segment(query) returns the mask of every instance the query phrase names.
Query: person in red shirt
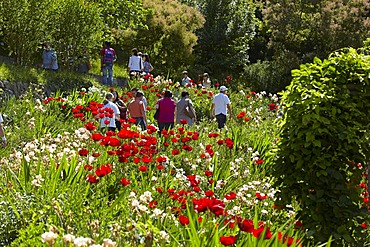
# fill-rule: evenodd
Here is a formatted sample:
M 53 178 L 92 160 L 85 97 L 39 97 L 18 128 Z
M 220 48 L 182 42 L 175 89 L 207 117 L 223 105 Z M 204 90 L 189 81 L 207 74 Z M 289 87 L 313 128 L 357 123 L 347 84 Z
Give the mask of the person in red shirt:
M 103 85 L 107 85 L 112 86 L 113 84 L 113 65 L 117 58 L 116 53 L 114 49 L 110 47 L 110 42 L 106 41 L 103 48 L 100 53 L 101 59 L 101 70 L 103 74 Z

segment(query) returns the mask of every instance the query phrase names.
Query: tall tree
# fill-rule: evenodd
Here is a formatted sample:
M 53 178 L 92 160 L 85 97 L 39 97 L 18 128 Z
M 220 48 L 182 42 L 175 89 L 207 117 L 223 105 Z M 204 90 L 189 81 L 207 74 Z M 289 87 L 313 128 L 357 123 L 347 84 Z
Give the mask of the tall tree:
M 203 25 L 204 20 L 201 14 L 194 8 L 180 3 L 176 0 L 143 0 L 144 7 L 151 12 L 144 23 L 147 28 L 128 29 L 121 33 L 121 39 L 120 44 L 126 51 L 130 51 L 133 47 L 137 47 L 141 51 L 149 54 L 155 69 L 153 72 L 158 73 L 166 74 L 170 71 L 172 75 L 179 74 L 179 71 L 191 65 L 194 61 L 193 52 L 193 48 L 197 41 L 197 37 L 194 32 Z
M 243 71 L 245 64 L 249 61 L 248 58 L 249 43 L 253 38 L 258 27 L 259 21 L 255 14 L 256 6 L 252 0 L 200 0 L 198 6 L 206 21 L 203 28 L 198 31 L 199 40 L 195 49 L 197 68 L 210 73 L 215 78 L 224 78 L 224 76 L 232 74 L 238 74 Z
M 356 47 L 361 47 L 362 43 L 368 35 L 370 30 L 370 21 L 369 16 L 370 2 L 366 0 L 355 0 L 351 1 L 335 0 L 297 0 L 288 0 L 284 1 L 274 0 L 267 0 L 265 8 L 263 12 L 265 22 L 271 34 L 269 46 L 274 50 L 276 56 L 287 54 L 298 57 L 303 62 L 310 62 L 316 56 L 323 58 L 336 49 L 349 46 Z

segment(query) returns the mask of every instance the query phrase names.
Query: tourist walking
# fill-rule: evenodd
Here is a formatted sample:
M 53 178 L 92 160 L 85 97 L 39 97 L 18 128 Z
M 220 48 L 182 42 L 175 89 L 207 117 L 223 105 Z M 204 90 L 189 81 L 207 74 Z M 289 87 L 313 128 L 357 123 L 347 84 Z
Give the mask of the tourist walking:
M 196 115 L 193 104 L 192 103 L 189 97 L 190 97 L 189 92 L 183 91 L 181 94 L 181 99 L 177 102 L 176 109 L 176 123 L 179 124 L 183 124 L 183 121 L 186 120 L 186 123 L 190 126 L 192 126 L 195 121 L 196 123 Z
M 107 93 L 105 99 L 103 103 L 104 105 L 102 109 L 104 116 L 101 119 L 101 128 L 105 128 L 108 127 L 108 130 L 113 131 L 117 130 L 116 129 L 116 120 L 119 121 L 120 119 L 120 113 L 119 109 L 115 103 L 113 103 L 114 97 L 112 93 Z
M 135 48 L 133 48 L 132 51 L 132 55 L 129 59 L 128 68 L 130 76 L 130 78 L 136 77 L 140 77 L 141 74 L 144 66 L 143 63 L 142 57 L 138 55 L 138 50 Z
M 58 70 L 57 54 L 56 51 L 52 48 L 48 42 L 45 42 L 43 45 L 43 51 L 42 58 L 43 62 L 42 67 L 46 70 L 57 72 Z
M 144 108 L 146 112 L 147 109 L 147 99 L 145 97 L 144 93 L 140 91 L 143 95 L 142 98 L 143 104 L 144 102 Z M 135 87 L 131 89 L 131 93 L 134 98 L 135 98 L 136 94 L 139 90 L 139 89 Z
M 156 102 L 155 109 L 159 109 L 158 120 L 157 118 L 159 130 L 160 134 L 163 129 L 170 129 L 174 127 L 175 112 L 176 108 L 176 103 L 172 98 L 172 92 L 168 90 L 167 89 L 164 93 L 164 97 Z
M 211 119 L 214 119 L 215 115 L 218 123 L 218 128 L 221 129 L 225 126 L 226 122 L 227 113 L 229 112 L 230 119 L 232 115 L 230 103 L 231 105 L 231 103 L 227 95 L 226 96 L 226 91 L 228 90 L 225 86 L 221 86 L 220 89 L 220 93 L 214 96 L 211 107 L 210 114 Z
M 106 41 L 103 48 L 100 53 L 101 59 L 101 69 L 103 76 L 103 85 L 107 85 L 112 86 L 113 84 L 113 65 L 117 58 L 116 53 L 114 49 L 109 46 L 111 46 L 110 42 Z
M 136 120 L 135 124 L 138 125 L 140 125 L 142 130 L 146 130 L 147 122 L 145 107 L 143 100 L 142 102 L 143 97 L 143 93 L 141 91 L 137 91 L 134 98 L 128 105 L 128 112 L 131 118 L 135 119 Z
M 2 146 L 4 149 L 7 145 L 7 141 L 5 135 L 4 129 L 2 123 L 3 125 L 3 119 L 1 113 L 0 116 L 0 135 L 2 139 Z
M 146 75 L 150 74 L 153 69 L 154 69 L 151 63 L 150 62 L 149 55 L 147 54 L 143 54 L 142 59 L 143 57 L 143 73 L 144 71 Z
M 125 103 L 120 98 L 117 92 L 118 91 L 112 91 L 113 97 L 113 104 L 114 102 L 117 106 L 120 112 L 120 119 L 118 120 L 116 120 L 116 127 L 119 132 L 121 129 L 121 121 L 127 119 L 127 107 Z

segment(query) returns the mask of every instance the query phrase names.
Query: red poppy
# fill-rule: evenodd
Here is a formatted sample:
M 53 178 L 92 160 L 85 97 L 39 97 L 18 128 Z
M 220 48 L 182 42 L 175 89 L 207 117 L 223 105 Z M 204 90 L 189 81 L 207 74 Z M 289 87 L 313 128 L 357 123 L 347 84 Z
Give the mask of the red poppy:
M 214 196 L 214 192 L 211 190 L 209 190 L 205 192 L 205 195 L 208 197 L 213 197 Z
M 180 154 L 180 151 L 176 149 L 175 149 L 173 150 L 172 151 L 172 155 L 176 155 Z
M 241 231 L 247 232 L 249 233 L 253 233 L 254 229 L 254 224 L 252 220 L 248 220 L 246 219 L 244 220 L 238 224 L 239 227 Z
M 88 150 L 83 148 L 84 149 L 80 149 L 78 152 L 79 155 L 82 156 L 87 156 L 89 151 Z
M 152 209 L 156 208 L 158 204 L 158 202 L 153 200 L 149 203 L 149 207 Z
M 130 184 L 130 180 L 126 179 L 127 178 L 122 178 L 120 181 L 120 183 L 124 186 L 126 186 Z
M 109 164 L 105 165 L 103 165 L 98 168 L 97 169 L 95 172 L 95 174 L 99 177 L 103 177 L 111 173 L 112 172 L 111 165 Z
M 90 183 L 94 183 L 94 184 L 99 182 L 99 179 L 97 177 L 90 174 L 88 174 L 88 177 L 87 175 L 86 181 Z
M 366 223 L 362 223 L 361 226 L 363 229 L 367 229 L 368 227 Z
M 230 193 L 225 195 L 225 198 L 228 200 L 232 200 L 236 198 L 236 196 L 237 196 L 235 192 L 230 192 Z
M 272 234 L 269 227 L 266 227 L 263 225 L 261 226 L 257 229 L 256 228 L 253 232 L 254 237 L 259 238 L 260 238 L 263 232 L 264 232 L 264 237 L 262 238 L 266 239 L 270 239 L 272 238 Z
M 181 119 L 180 122 L 182 124 L 187 124 L 189 122 L 185 119 Z
M 84 168 L 84 170 L 91 171 L 93 168 L 93 166 L 89 165 L 85 165 Z
M 184 216 L 185 215 L 180 215 L 178 218 L 181 224 L 184 225 L 189 225 L 190 222 L 189 221 L 188 217 Z
M 234 245 L 237 239 L 237 237 L 235 236 L 221 236 L 220 239 L 220 243 L 225 246 L 229 246 Z
M 115 138 L 110 138 L 108 144 L 109 146 L 113 147 L 117 147 L 121 145 L 121 141 Z
M 96 129 L 96 125 L 95 127 L 94 122 L 88 122 L 88 123 L 84 125 L 87 130 L 91 131 Z
M 146 166 L 139 166 L 139 171 L 144 172 L 148 171 L 148 167 Z
M 266 199 L 267 197 L 267 195 L 259 192 L 256 192 L 256 195 L 257 199 L 262 200 Z
M 105 137 L 103 135 L 98 133 L 95 133 L 91 135 L 91 139 L 93 139 L 95 141 L 99 141 Z
M 211 171 L 207 170 L 205 172 L 205 176 L 209 177 L 213 175 L 213 173 Z

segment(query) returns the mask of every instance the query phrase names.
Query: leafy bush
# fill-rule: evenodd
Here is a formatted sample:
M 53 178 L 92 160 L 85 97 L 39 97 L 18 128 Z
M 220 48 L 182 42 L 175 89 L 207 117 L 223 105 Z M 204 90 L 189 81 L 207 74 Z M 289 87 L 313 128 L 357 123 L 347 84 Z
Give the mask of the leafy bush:
M 316 241 L 324 241 L 332 235 L 339 245 L 344 240 L 345 245 L 362 246 L 364 234 L 361 225 L 364 221 L 367 208 L 368 195 L 361 192 L 359 185 L 364 179 L 362 175 L 366 171 L 363 165 L 370 157 L 368 141 L 370 98 L 370 58 L 350 48 L 333 53 L 328 59 L 322 61 L 316 57 L 312 64 L 301 65 L 300 69 L 292 71 L 293 79 L 291 84 L 283 94 L 283 99 L 285 106 L 285 114 L 281 126 L 278 156 L 272 175 L 276 177 L 275 185 L 280 187 L 281 204 L 284 205 L 296 199 L 300 205 L 300 210 L 298 216 L 302 221 L 304 226 L 309 229 L 308 236 L 313 235 Z

